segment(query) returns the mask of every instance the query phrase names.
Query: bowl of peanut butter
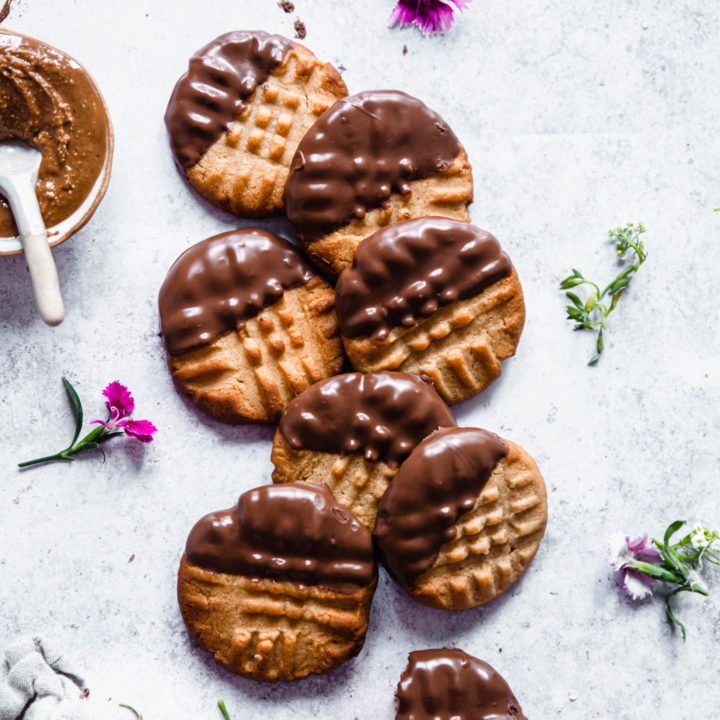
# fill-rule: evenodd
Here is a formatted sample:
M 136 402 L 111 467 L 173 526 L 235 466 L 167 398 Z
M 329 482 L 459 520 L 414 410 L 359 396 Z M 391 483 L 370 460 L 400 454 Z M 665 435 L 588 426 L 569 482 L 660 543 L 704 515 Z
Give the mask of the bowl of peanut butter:
M 94 81 L 82 65 L 66 53 L 44 42 L 3 29 L 0 33 L 0 141 L 21 141 L 41 151 L 42 156 L 36 189 L 40 210 L 48 232 L 48 242 L 52 247 L 62 242 L 82 227 L 91 217 L 105 193 L 109 180 L 113 151 L 114 137 L 107 107 Z M 0 255 L 22 253 L 22 247 L 9 205 L 0 194 Z

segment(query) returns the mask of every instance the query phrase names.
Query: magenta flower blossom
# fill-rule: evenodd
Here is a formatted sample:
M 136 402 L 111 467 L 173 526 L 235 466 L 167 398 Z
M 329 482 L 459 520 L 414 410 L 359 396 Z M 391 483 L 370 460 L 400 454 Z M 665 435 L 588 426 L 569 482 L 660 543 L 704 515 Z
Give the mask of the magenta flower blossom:
M 391 25 L 405 25 L 417 24 L 424 33 L 435 33 L 449 31 L 454 21 L 454 10 L 453 5 L 459 10 L 464 10 L 471 0 L 398 0 L 390 19 Z
M 135 408 L 134 400 L 129 390 L 123 385 L 117 381 L 113 381 L 102 391 L 107 400 L 105 404 L 109 414 L 107 421 L 96 419 L 90 422 L 100 424 L 110 433 L 121 430 L 129 437 L 136 439 L 144 443 L 152 442 L 152 435 L 158 430 L 149 420 L 134 420 L 129 417 Z
M 620 533 L 616 533 L 610 539 L 610 564 L 619 573 L 618 584 L 634 599 L 642 599 L 652 594 L 655 579 L 641 572 L 637 569 L 647 564 L 652 564 L 661 558 L 661 554 L 649 539 L 648 535 L 632 540 Z
M 74 460 L 74 455 L 93 449 L 99 449 L 102 443 L 122 434 L 146 444 L 152 442 L 153 436 L 157 429 L 150 420 L 134 420 L 131 416 L 135 407 L 134 399 L 128 388 L 117 381 L 112 382 L 103 390 L 108 416 L 106 420 L 96 419 L 90 422 L 99 426 L 78 441 L 83 422 L 83 410 L 78 394 L 68 380 L 63 378 L 64 383 L 75 418 L 75 432 L 71 443 L 67 448 L 55 454 L 20 463 L 21 468 L 54 460 Z

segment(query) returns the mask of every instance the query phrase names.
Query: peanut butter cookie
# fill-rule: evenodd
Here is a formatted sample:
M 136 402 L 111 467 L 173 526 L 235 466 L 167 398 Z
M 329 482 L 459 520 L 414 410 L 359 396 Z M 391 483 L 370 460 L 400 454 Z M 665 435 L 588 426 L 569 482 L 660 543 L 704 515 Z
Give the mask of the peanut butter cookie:
M 179 387 L 203 410 L 216 419 L 226 423 L 269 422 L 277 420 L 289 400 L 315 382 L 339 372 L 343 359 L 334 307 L 334 289 L 315 273 L 290 243 L 264 230 L 250 228 L 221 234 L 202 241 L 184 252 L 172 266 L 159 292 L 160 319 L 170 370 Z
M 322 113 L 347 93 L 346 86 L 334 66 L 320 62 L 306 47 L 280 36 L 258 31 L 237 31 L 222 35 L 201 49 L 190 59 L 188 71 L 176 84 L 165 115 L 165 121 L 175 159 L 195 189 L 209 201 L 240 216 L 257 217 L 282 211 L 282 196 L 291 160 L 303 135 Z
M 421 216 L 439 216 L 468 221 L 467 207 L 473 196 L 472 174 L 465 150 L 444 120 L 419 100 L 398 90 L 366 91 L 339 101 L 310 128 L 300 144 L 293 160 L 285 191 L 286 212 L 300 242 L 312 257 L 321 261 L 335 274 L 351 266 L 354 252 L 361 241 L 389 224 Z
M 396 694 L 396 720 L 436 720 L 440 718 L 462 718 L 466 720 L 527 720 L 513 692 L 500 674 L 487 663 L 456 648 L 447 648 L 410 652 L 408 666 L 401 677 Z
M 438 431 L 419 444 L 402 466 L 380 502 L 374 534 L 382 561 L 392 576 L 415 599 L 434 608 L 456 610 L 477 606 L 495 598 L 516 581 L 534 557 L 545 531 L 547 519 L 547 501 L 544 481 L 533 459 L 518 446 L 484 430 L 469 428 L 451 428 Z
M 438 428 L 456 426 L 456 421 L 452 413 L 428 381 L 407 373 L 381 372 L 373 374 L 348 373 L 317 383 L 288 404 L 275 435 L 271 459 L 274 465 L 273 480 L 277 484 L 298 481 L 326 483 L 337 500 L 350 509 L 369 530 L 374 527 L 378 503 L 402 462 L 422 439 Z
M 205 516 L 192 528 L 178 572 L 178 597 L 181 613 L 192 636 L 221 664 L 233 672 L 261 681 L 292 680 L 333 670 L 361 650 L 367 629 L 370 606 L 378 577 L 370 534 L 348 510 L 337 504 L 325 486 L 301 484 L 281 486 L 269 485 L 243 493 L 235 507 Z
M 357 249 L 352 268 L 341 273 L 336 289 L 337 314 L 345 349 L 355 369 L 365 372 L 396 370 L 428 375 L 446 402 L 455 403 L 465 400 L 483 390 L 501 374 L 501 361 L 514 354 L 524 325 L 525 311 L 522 288 L 509 258 L 492 235 L 468 223 L 433 217 L 401 222 L 383 229 L 363 241 Z

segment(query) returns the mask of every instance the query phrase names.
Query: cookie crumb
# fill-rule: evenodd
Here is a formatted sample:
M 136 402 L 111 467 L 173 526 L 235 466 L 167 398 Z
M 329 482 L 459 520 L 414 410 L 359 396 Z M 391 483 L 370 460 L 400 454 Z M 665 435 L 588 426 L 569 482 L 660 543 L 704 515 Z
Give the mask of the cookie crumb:
M 8 15 L 10 11 L 10 6 L 11 0 L 6 0 L 3 6 L 0 10 L 0 24 L 4 21 Z
M 128 562 L 128 563 L 132 563 L 133 562 L 135 558 L 135 554 L 132 554 L 129 559 Z
M 90 692 L 89 688 L 85 688 L 79 697 L 83 699 L 88 697 L 90 693 Z
M 402 54 L 405 55 L 407 55 L 408 51 L 407 45 L 404 45 L 402 50 Z
M 297 19 L 294 24 L 295 33 L 296 33 L 295 37 L 302 40 L 306 37 L 307 33 L 306 27 L 304 23 L 299 19 Z
M 286 13 L 290 13 L 294 12 L 295 8 L 294 4 L 288 0 L 282 0 L 276 4 Z
M 498 652 L 501 653 L 502 653 L 503 650 L 502 647 L 499 647 Z

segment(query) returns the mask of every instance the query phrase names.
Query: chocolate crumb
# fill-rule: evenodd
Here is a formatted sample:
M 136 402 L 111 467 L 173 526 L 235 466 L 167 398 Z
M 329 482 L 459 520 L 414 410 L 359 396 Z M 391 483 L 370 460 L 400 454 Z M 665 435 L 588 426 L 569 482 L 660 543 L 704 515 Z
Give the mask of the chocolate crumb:
M 408 50 L 407 45 L 404 45 L 402 50 L 402 54 L 405 55 L 407 55 Z
M 10 6 L 11 0 L 6 0 L 3 6 L 0 10 L 0 24 L 4 21 L 8 15 L 10 11 Z
M 502 653 L 503 650 L 501 646 L 498 650 L 499 653 Z
M 135 558 L 135 554 L 132 554 L 129 559 L 128 562 L 128 563 L 132 563 L 133 562 Z
M 305 25 L 301 20 L 297 19 L 294 24 L 294 28 L 296 33 L 295 37 L 302 40 L 306 37 L 307 31 Z
M 282 0 L 276 4 L 286 13 L 292 13 L 295 8 L 294 4 L 288 0 Z
M 89 688 L 85 688 L 83 692 L 80 694 L 80 698 L 86 698 L 89 696 L 90 692 Z
M 162 336 L 163 338 L 163 333 L 161 331 L 157 331 L 159 332 L 156 332 L 156 336 L 161 338 Z

